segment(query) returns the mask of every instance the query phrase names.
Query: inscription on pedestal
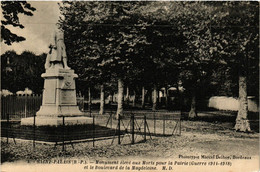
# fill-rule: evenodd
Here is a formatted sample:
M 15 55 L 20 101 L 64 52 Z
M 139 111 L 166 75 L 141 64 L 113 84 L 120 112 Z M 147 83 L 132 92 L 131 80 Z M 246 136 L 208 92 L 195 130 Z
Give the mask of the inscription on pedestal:
M 60 69 L 59 68 L 59 73 L 74 73 L 74 70 Z
M 74 90 L 61 90 L 61 104 L 67 104 L 76 105 L 76 95 Z
M 44 96 L 45 96 L 44 98 L 45 102 L 43 103 L 48 104 L 55 104 L 56 102 L 55 103 L 56 99 L 56 80 L 54 79 L 50 79 L 52 80 L 45 80 Z

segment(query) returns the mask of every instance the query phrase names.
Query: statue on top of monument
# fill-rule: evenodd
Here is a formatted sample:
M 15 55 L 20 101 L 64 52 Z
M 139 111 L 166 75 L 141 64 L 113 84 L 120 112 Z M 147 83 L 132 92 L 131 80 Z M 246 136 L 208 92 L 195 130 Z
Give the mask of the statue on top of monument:
M 51 42 L 49 46 L 50 50 L 47 56 L 45 64 L 45 69 L 52 68 L 61 68 L 70 69 L 67 64 L 67 59 L 66 48 L 64 42 L 64 35 L 63 31 L 58 28 L 56 24 L 53 34 L 51 38 Z

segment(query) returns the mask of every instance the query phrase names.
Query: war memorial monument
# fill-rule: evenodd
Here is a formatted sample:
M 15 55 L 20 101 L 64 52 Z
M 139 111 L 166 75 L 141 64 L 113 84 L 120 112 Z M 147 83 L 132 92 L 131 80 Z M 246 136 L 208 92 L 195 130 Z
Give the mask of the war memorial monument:
M 73 72 L 75 70 L 70 69 L 67 64 L 67 59 L 66 48 L 64 42 L 64 33 L 56 27 L 53 36 L 52 34 L 51 40 L 50 47 L 49 45 L 50 50 L 47 55 L 45 66 L 46 72 L 41 75 L 44 80 L 44 88 L 42 101 L 42 105 L 39 110 L 36 114 L 35 121 L 35 126 L 44 126 L 48 125 L 53 126 L 63 125 L 63 118 L 65 118 L 65 125 L 70 125 L 85 124 L 91 122 L 91 118 L 82 116 L 84 115 L 79 109 L 77 105 L 76 94 L 76 90 L 75 79 L 79 76 Z M 34 121 L 33 117 L 28 118 L 21 118 L 21 125 L 33 125 Z

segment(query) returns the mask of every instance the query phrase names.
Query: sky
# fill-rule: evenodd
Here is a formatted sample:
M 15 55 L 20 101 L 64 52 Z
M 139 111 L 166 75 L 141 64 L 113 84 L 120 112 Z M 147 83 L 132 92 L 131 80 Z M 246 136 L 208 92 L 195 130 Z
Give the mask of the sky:
M 49 52 L 48 51 L 48 47 L 50 40 L 51 34 L 53 31 L 54 24 L 58 22 L 59 16 L 60 15 L 58 3 L 55 1 L 28 1 L 35 9 L 36 7 L 36 11 L 33 12 L 33 16 L 19 15 L 20 23 L 24 25 L 26 27 L 22 29 L 21 29 L 13 27 L 8 27 L 12 32 L 18 34 L 16 35 L 22 36 L 26 38 L 26 40 L 18 43 L 14 43 L 10 46 L 7 45 L 2 42 L 1 43 L 1 54 L 2 54 L 9 50 L 14 50 L 19 54 L 26 50 L 33 52 L 38 55 Z

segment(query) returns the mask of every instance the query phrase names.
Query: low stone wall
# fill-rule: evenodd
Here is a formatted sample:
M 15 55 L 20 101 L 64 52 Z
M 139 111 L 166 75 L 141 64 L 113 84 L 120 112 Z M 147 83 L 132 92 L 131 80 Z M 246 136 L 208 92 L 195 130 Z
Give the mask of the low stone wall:
M 238 98 L 222 96 L 214 96 L 209 99 L 209 102 L 208 107 L 209 107 L 221 110 L 227 110 L 238 111 L 239 107 L 239 103 Z M 259 111 L 258 106 L 255 100 L 248 98 L 248 110 L 252 112 L 257 112 Z

